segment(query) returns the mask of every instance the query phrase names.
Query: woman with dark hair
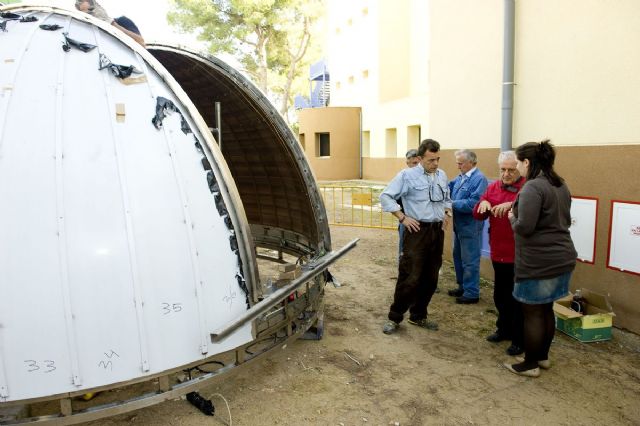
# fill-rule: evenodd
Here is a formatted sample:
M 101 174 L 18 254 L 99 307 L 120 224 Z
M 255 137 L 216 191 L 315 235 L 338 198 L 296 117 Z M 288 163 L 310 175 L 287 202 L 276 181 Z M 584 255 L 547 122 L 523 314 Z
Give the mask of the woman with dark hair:
M 515 374 L 531 377 L 539 377 L 541 368 L 546 369 L 550 367 L 549 350 L 555 331 L 555 320 L 552 306 L 554 301 L 568 293 L 570 277 L 575 267 L 577 254 L 572 241 L 569 230 L 571 223 L 570 211 L 571 195 L 563 179 L 554 171 L 555 151 L 548 139 L 539 143 L 530 142 L 516 148 L 517 170 L 528 179 L 515 201 L 509 216 L 515 239 L 515 281 L 513 297 L 521 303 L 524 319 L 524 340 L 525 358 L 515 358 L 519 362 L 514 364 L 506 363 L 505 367 Z

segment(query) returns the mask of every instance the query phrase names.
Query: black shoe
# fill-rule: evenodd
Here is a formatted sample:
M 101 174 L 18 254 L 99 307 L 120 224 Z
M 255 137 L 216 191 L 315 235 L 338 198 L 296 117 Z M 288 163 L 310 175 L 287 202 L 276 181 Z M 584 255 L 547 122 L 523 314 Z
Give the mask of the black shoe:
M 450 296 L 457 297 L 461 297 L 463 294 L 463 289 L 457 288 L 459 289 L 452 289 L 448 290 L 448 295 Z
M 524 353 L 524 349 L 521 347 L 514 344 L 512 344 L 506 349 L 506 353 L 509 355 L 514 356 Z
M 479 298 L 470 298 L 463 296 L 461 296 L 456 298 L 456 303 L 461 304 L 476 304 L 479 302 Z
M 438 330 L 438 324 L 435 322 L 425 318 L 420 320 L 415 320 L 409 319 L 407 323 L 430 330 Z
M 496 343 L 507 340 L 511 339 L 497 331 L 492 334 L 488 336 L 487 336 L 486 340 L 493 343 Z
M 394 321 L 389 320 L 384 323 L 383 328 L 383 333 L 388 335 L 391 334 L 395 333 L 398 329 L 399 328 L 399 324 Z

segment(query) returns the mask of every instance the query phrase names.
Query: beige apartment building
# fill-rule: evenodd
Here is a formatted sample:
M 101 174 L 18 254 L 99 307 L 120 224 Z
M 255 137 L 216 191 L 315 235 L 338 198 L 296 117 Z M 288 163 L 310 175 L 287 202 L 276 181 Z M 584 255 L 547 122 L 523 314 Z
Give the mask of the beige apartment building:
M 557 169 L 567 180 L 573 195 L 598 200 L 594 256 L 591 263 L 579 262 L 571 287 L 583 287 L 608 295 L 617 315 L 615 325 L 640 333 L 640 275 L 609 267 L 609 254 L 612 201 L 640 202 L 640 0 L 401 0 L 329 0 L 327 57 L 331 74 L 331 101 L 329 107 L 303 110 L 299 130 L 307 141 L 315 135 L 313 116 L 336 107 L 358 108 L 362 113 L 358 124 L 349 126 L 349 135 L 342 138 L 340 126 L 329 135 L 332 154 L 323 158 L 323 169 L 315 168 L 317 146 L 305 148 L 319 180 L 343 179 L 337 175 L 386 182 L 404 166 L 403 153 L 428 136 L 442 142 L 443 152 L 441 166 L 452 178 L 456 172 L 453 153 L 456 149 L 472 148 L 479 154 L 479 166 L 489 178 L 497 178 L 496 158 L 504 141 L 504 127 L 512 131 L 511 146 L 548 138 L 558 147 Z M 510 39 L 504 23 L 513 6 L 513 81 L 503 81 L 505 41 Z M 507 86 L 513 87 L 512 124 L 503 127 L 503 108 L 510 112 L 509 102 L 503 102 L 503 90 Z M 349 155 L 359 151 L 358 161 L 340 161 L 336 144 L 350 144 Z M 484 265 L 484 272 L 490 274 L 490 266 Z

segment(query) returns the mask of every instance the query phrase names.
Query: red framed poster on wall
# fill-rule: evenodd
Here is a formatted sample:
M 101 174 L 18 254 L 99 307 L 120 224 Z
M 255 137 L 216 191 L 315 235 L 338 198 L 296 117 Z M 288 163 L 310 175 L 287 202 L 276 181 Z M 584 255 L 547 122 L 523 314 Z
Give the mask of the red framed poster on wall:
M 609 234 L 609 245 L 607 263 L 608 268 L 638 275 L 640 275 L 640 202 L 611 200 L 611 208 Z

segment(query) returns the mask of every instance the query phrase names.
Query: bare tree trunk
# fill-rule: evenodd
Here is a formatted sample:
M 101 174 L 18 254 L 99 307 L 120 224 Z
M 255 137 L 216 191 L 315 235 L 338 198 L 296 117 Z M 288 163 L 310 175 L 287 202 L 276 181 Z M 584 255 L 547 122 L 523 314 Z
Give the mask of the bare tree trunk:
M 267 54 L 267 46 L 269 38 L 264 35 L 262 31 L 258 28 L 256 28 L 256 33 L 258 37 L 256 45 L 256 50 L 258 58 L 257 63 L 258 61 L 258 83 L 259 87 L 266 95 L 268 92 L 268 77 Z
M 284 88 L 281 102 L 280 113 L 284 118 L 286 123 L 289 124 L 288 111 L 289 99 L 291 88 L 295 74 L 297 66 L 296 62 L 292 62 L 287 75 L 287 79 Z
M 289 125 L 288 113 L 289 101 L 291 89 L 296 73 L 298 63 L 304 58 L 307 49 L 310 43 L 311 36 L 309 30 L 309 19 L 305 17 L 304 22 L 304 29 L 300 39 L 297 51 L 294 53 L 290 51 L 289 54 L 291 62 L 287 75 L 287 77 L 283 93 L 280 110 L 281 115 L 285 118 L 285 120 Z

